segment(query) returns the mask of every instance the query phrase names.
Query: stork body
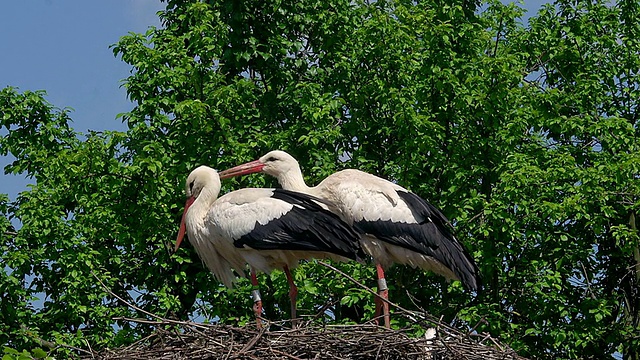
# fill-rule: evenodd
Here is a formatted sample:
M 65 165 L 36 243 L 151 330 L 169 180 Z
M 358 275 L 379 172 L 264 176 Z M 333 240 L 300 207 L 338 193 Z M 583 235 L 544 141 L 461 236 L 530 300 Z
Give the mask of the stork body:
M 330 257 L 337 260 L 358 259 L 364 256 L 358 242 L 359 234 L 332 212 L 324 209 L 318 200 L 309 195 L 280 189 L 241 189 L 218 198 L 220 187 L 220 179 L 216 171 L 202 165 L 189 175 L 186 188 L 187 200 L 176 244 L 177 250 L 186 232 L 198 255 L 213 274 L 227 287 L 231 287 L 235 278 L 233 270 L 240 274 L 245 274 L 246 263 L 251 267 L 251 279 L 254 286 L 254 309 L 258 318 L 261 313 L 261 303 L 257 289 L 256 271 L 267 273 L 274 269 L 283 269 L 289 281 L 293 320 L 295 316 L 295 302 L 297 291 L 290 272 L 303 259 Z
M 357 170 L 350 169 L 337 172 L 324 179 L 318 186 L 310 187 L 305 184 L 298 162 L 290 155 L 282 151 L 272 151 L 255 161 L 221 172 L 221 179 L 256 172 L 263 172 L 276 177 L 283 188 L 316 196 L 330 203 L 330 208 L 362 234 L 361 243 L 363 248 L 376 262 L 378 281 L 378 289 L 382 298 L 388 298 L 388 292 L 383 271 L 394 263 L 408 265 L 437 273 L 448 279 L 460 280 L 467 289 L 476 290 L 480 287 L 479 271 L 473 259 L 454 235 L 450 223 L 440 211 L 423 199 L 398 185 L 373 175 Z M 377 315 L 382 312 L 385 318 L 385 325 L 389 327 L 388 304 L 383 301 L 377 301 Z

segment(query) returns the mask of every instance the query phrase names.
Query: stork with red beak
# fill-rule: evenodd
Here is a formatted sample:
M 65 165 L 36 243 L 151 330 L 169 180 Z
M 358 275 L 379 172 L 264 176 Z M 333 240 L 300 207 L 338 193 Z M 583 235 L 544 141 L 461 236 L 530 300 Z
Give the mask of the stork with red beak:
M 275 150 L 268 153 L 257 160 L 220 172 L 221 179 L 258 172 L 262 172 L 276 177 L 283 189 L 304 193 L 326 200 L 330 205 L 330 209 L 340 216 L 362 234 L 361 244 L 365 252 L 372 256 L 376 263 L 379 295 L 388 300 L 388 289 L 383 271 L 394 263 L 408 265 L 437 273 L 448 279 L 460 280 L 465 288 L 477 291 L 480 287 L 480 276 L 478 268 L 473 259 L 454 235 L 452 226 L 446 217 L 435 207 L 417 195 L 387 180 L 358 170 L 348 169 L 337 172 L 327 177 L 317 187 L 310 187 L 306 185 L 297 160 L 284 151 Z M 376 298 L 376 318 L 382 313 L 386 328 L 390 326 L 388 303 Z
M 281 189 L 265 189 L 251 188 L 234 191 L 218 198 L 221 185 L 218 173 L 212 168 L 201 166 L 191 172 L 186 181 L 186 191 L 187 199 L 175 247 L 177 251 L 186 233 L 199 256 L 212 273 L 227 287 L 231 287 L 235 278 L 233 270 L 240 274 L 244 274 L 246 263 L 250 266 L 253 287 L 254 309 L 259 327 L 261 323 L 262 304 L 259 293 L 256 271 L 267 273 L 274 269 L 283 269 L 290 285 L 291 313 L 292 319 L 296 318 L 296 303 L 297 289 L 290 272 L 302 259 L 319 258 L 330 258 L 343 261 L 358 260 L 365 256 L 359 244 L 359 234 L 337 216 L 323 207 L 322 201 L 309 195 Z

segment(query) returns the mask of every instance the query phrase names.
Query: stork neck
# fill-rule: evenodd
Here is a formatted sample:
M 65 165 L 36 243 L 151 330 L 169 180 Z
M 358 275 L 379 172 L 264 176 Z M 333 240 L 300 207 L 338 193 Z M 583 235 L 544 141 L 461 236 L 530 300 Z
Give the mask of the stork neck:
M 215 186 L 205 186 L 195 200 L 189 211 L 188 215 L 192 220 L 197 221 L 203 221 L 208 211 L 216 200 L 219 194 L 220 188 Z
M 283 189 L 307 193 L 311 190 L 306 184 L 304 180 L 303 176 L 299 167 L 298 167 L 281 175 L 278 179 L 279 184 L 281 185 Z

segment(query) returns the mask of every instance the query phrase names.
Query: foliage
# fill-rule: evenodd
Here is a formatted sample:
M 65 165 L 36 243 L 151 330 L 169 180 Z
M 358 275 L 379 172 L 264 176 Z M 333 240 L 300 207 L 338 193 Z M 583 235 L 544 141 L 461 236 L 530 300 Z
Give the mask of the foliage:
M 34 349 L 30 352 L 26 350 L 20 352 L 12 348 L 4 347 L 3 355 L 2 360 L 29 360 L 38 359 L 53 360 L 53 357 L 48 356 L 47 352 L 38 347 Z
M 407 308 L 424 307 L 433 315 L 494 334 L 524 356 L 540 358 L 602 358 L 620 350 L 628 359 L 638 359 L 640 317 L 638 232 L 640 145 L 638 141 L 639 6 L 637 2 L 556 2 L 521 24 L 522 9 L 492 1 L 480 7 L 473 2 L 404 1 L 208 1 L 168 0 L 162 28 L 124 36 L 112 50 L 134 69 L 124 84 L 135 107 L 123 116 L 129 131 L 76 133 L 69 127 L 69 113 L 46 102 L 43 93 L 5 89 L 0 92 L 0 126 L 8 131 L 0 140 L 0 154 L 16 157 L 4 171 L 31 177 L 34 184 L 12 201 L 0 196 L 2 253 L 0 342 L 16 349 L 35 348 L 39 338 L 76 347 L 124 345 L 149 331 L 122 319 L 141 315 L 110 297 L 98 281 L 145 310 L 176 318 L 196 317 L 238 324 L 250 321 L 249 282 L 241 279 L 233 291 L 221 287 L 203 267 L 189 246 L 172 255 L 170 250 L 181 214 L 183 180 L 198 163 L 226 168 L 280 147 L 297 157 L 312 184 L 338 169 L 353 166 L 396 181 L 437 204 L 454 223 L 462 240 L 474 254 L 484 276 L 485 290 L 478 295 L 465 293 L 460 285 L 410 268 L 396 267 L 389 272 L 392 299 Z M 300 307 L 314 316 L 325 303 L 332 311 L 324 321 L 359 322 L 373 315 L 372 301 L 347 281 L 310 262 L 294 272 L 300 287 Z M 268 318 L 287 317 L 288 293 L 282 272 L 261 277 Z M 374 286 L 372 267 L 345 263 L 340 269 Z M 257 175 L 225 184 L 225 189 L 274 185 L 273 180 Z M 14 232 L 8 220 L 20 220 L 21 228 Z M 397 318 L 393 326 L 407 325 Z

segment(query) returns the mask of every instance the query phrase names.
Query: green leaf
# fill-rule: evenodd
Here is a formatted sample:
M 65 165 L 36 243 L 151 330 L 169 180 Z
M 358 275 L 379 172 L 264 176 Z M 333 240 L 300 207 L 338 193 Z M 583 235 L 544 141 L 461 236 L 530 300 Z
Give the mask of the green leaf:
M 34 357 L 39 359 L 46 358 L 48 354 L 43 350 L 40 348 L 36 348 L 32 350 L 32 353 Z

